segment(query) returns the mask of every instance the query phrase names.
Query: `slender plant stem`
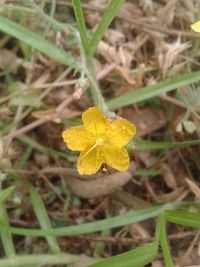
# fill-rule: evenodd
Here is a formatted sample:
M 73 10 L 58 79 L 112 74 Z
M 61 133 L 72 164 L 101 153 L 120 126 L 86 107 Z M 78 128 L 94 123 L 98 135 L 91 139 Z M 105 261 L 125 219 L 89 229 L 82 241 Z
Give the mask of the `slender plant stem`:
M 90 82 L 91 86 L 91 93 L 95 106 L 97 106 L 101 111 L 107 113 L 108 115 L 109 110 L 107 106 L 100 90 L 98 84 L 95 71 L 93 61 L 93 57 L 90 48 L 89 41 L 86 28 L 83 14 L 81 6 L 80 0 L 72 0 L 72 3 L 76 19 L 76 20 L 80 35 L 79 36 L 82 63 L 83 67 L 82 76 L 81 78 L 84 78 L 84 73 L 86 74 Z
M 52 0 L 51 6 L 50 13 L 49 17 L 52 19 L 54 19 L 54 17 L 56 10 L 56 0 Z M 48 23 L 44 31 L 43 35 L 45 38 L 48 32 L 51 27 L 52 23 L 52 21 L 48 21 Z
M 60 23 L 54 19 L 55 18 L 49 16 L 45 13 L 44 12 L 33 0 L 27 0 L 28 4 L 35 10 L 37 14 L 45 20 L 52 24 L 56 29 L 56 30 L 65 31 L 63 32 L 69 31 L 71 33 L 76 34 L 77 30 L 72 26 L 68 24 L 64 24 L 66 25 Z
M 107 105 L 105 101 L 99 88 L 98 83 L 96 77 L 95 69 L 94 68 L 92 56 L 88 56 L 86 60 L 86 73 L 90 81 L 91 85 L 91 92 L 93 100 L 96 106 L 103 112 L 107 114 L 109 113 L 109 110 Z

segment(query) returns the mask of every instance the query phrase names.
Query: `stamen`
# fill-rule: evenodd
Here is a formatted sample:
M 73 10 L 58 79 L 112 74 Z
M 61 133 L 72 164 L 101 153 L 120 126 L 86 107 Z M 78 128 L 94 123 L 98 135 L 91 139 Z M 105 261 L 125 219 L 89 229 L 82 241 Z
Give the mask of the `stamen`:
M 103 164 L 103 170 L 102 168 L 103 172 L 104 172 L 108 171 L 107 170 L 106 166 L 107 165 Z

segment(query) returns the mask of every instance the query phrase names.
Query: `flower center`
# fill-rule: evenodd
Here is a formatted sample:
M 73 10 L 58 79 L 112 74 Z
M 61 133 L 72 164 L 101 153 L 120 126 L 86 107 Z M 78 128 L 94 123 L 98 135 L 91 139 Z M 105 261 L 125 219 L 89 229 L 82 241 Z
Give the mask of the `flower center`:
M 105 141 L 101 138 L 98 138 L 97 141 L 98 145 L 99 144 L 101 143 Z
M 98 145 L 102 145 L 107 139 L 108 138 L 104 135 L 102 135 L 96 138 L 96 144 Z

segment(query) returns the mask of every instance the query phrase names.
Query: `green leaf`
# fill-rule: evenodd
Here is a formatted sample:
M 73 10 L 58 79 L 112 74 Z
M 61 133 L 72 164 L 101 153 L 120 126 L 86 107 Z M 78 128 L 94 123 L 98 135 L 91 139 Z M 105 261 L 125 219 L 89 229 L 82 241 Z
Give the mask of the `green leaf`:
M 34 32 L 30 30 L 25 27 L 18 24 L 0 15 L 0 30 L 24 42 L 32 47 L 36 49 L 53 59 L 54 59 L 59 62 L 77 70 L 79 70 L 79 62 L 70 54 L 58 48 L 53 44 L 42 37 L 41 35 Z
M 70 236 L 95 232 L 113 228 L 129 224 L 134 223 L 145 220 L 146 219 L 154 217 L 160 214 L 160 212 L 166 209 L 170 209 L 171 208 L 173 204 L 169 203 L 162 205 L 151 206 L 147 208 L 132 212 L 128 212 L 127 214 L 117 216 L 110 218 L 80 225 L 77 225 L 65 227 L 50 229 L 27 229 L 23 228 L 11 227 L 9 229 L 10 232 L 14 234 L 29 236 L 64 236 L 62 235 Z M 3 229 L 0 228 L 0 233 Z
M 193 213 L 185 211 L 171 211 L 169 210 L 164 212 L 166 220 L 173 223 L 182 225 L 196 228 L 200 228 L 200 213 Z
M 138 89 L 115 98 L 111 100 L 107 103 L 109 107 L 109 108 L 114 109 L 125 106 L 135 103 L 137 103 L 159 95 L 176 89 L 180 87 L 185 86 L 194 82 L 196 82 L 200 80 L 200 71 L 198 71 L 190 74 L 186 74 L 184 75 L 178 76 L 172 79 L 160 82 L 152 86 L 147 86 L 142 88 L 138 88 Z
M 113 266 L 114 267 L 140 267 L 151 262 L 156 256 L 157 255 L 158 245 L 155 241 L 151 243 L 127 252 L 109 258 L 93 264 L 88 266 L 89 267 L 109 267 Z

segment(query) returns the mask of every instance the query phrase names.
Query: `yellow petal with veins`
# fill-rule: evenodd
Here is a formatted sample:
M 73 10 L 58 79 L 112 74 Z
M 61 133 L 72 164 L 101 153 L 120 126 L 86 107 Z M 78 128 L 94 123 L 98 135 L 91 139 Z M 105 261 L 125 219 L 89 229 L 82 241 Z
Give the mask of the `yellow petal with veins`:
M 82 115 L 82 119 L 85 129 L 95 135 L 104 134 L 106 133 L 108 128 L 109 124 L 106 118 L 103 113 L 100 112 L 96 107 L 92 107 L 85 111 Z
M 200 33 L 200 21 L 198 21 L 194 23 L 191 25 L 192 30 L 196 32 Z
M 93 147 L 89 147 L 85 150 L 80 153 L 78 160 L 77 167 L 79 174 L 83 175 L 84 174 L 89 175 L 94 174 L 98 171 L 102 164 L 103 163 L 102 158 L 100 147 L 98 146 L 94 147 L 93 145 Z
M 108 133 L 109 139 L 111 142 L 120 147 L 121 147 L 125 145 L 133 138 L 136 133 L 136 127 L 128 121 L 127 120 L 122 118 L 119 118 L 110 124 Z
M 64 141 L 69 149 L 73 151 L 82 151 L 86 149 L 86 148 L 94 143 L 95 143 L 95 137 L 89 132 L 87 132 L 83 126 L 75 126 L 77 127 L 72 127 L 63 131 L 62 136 Z
M 104 154 L 104 163 L 105 163 L 109 166 L 115 169 L 123 172 L 127 170 L 129 165 L 129 157 L 128 153 L 124 147 L 120 148 L 117 146 L 113 144 L 104 144 L 101 149 L 103 150 Z

